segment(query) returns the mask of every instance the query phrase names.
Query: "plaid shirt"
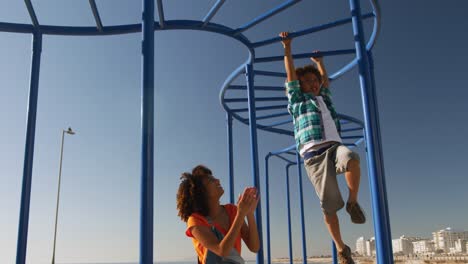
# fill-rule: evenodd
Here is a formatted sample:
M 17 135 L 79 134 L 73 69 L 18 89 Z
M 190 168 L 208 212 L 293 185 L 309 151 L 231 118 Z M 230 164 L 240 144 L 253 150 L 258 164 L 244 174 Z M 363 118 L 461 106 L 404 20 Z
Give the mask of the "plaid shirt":
M 314 95 L 307 93 L 302 93 L 300 89 L 300 84 L 298 80 L 285 83 L 287 91 L 288 101 L 288 112 L 293 116 L 294 132 L 297 150 L 299 151 L 301 146 L 311 142 L 321 143 L 325 140 L 324 136 L 325 136 L 323 123 L 321 113 Z M 341 130 L 340 123 L 332 102 L 330 89 L 322 87 L 320 93 L 331 115 L 335 122 L 338 132 Z

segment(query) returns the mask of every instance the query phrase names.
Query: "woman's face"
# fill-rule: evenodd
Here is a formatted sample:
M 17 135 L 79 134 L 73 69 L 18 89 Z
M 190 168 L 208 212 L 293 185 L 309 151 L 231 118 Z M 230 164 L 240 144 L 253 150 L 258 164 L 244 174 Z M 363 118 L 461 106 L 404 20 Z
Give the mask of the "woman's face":
M 223 195 L 224 191 L 224 190 L 220 184 L 220 181 L 212 175 L 208 175 L 204 177 L 203 183 L 205 187 L 207 194 L 207 196 L 211 199 L 218 199 Z

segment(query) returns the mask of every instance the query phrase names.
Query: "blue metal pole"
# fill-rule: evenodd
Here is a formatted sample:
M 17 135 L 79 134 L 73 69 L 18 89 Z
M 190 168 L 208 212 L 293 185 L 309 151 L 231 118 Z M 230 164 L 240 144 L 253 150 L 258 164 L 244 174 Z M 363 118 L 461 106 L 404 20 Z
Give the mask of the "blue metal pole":
M 337 250 L 336 245 L 332 239 L 332 256 L 333 264 L 338 264 L 337 255 Z
M 33 33 L 32 48 L 32 57 L 30 85 L 28 104 L 28 110 L 25 149 L 23 171 L 23 176 L 21 197 L 20 214 L 18 233 L 17 247 L 16 264 L 24 264 L 26 259 L 28 231 L 30 205 L 32 176 L 34 149 L 35 135 L 37 106 L 39 82 L 40 63 L 42 47 L 42 34 L 38 32 Z
M 391 235 L 384 177 L 384 172 L 382 152 L 382 148 L 380 140 L 380 134 L 378 110 L 375 92 L 375 86 L 372 82 L 372 69 L 369 64 L 369 58 L 366 50 L 359 1 L 357 0 L 350 0 L 350 6 L 352 18 L 355 43 L 356 55 L 358 60 L 363 107 L 365 127 L 368 166 L 372 200 L 373 213 L 377 260 L 378 264 L 393 264 Z
M 154 117 L 154 7 L 154 0 L 143 0 L 142 43 L 142 107 L 141 111 L 142 115 L 142 150 L 141 191 L 140 226 L 140 264 L 153 264 L 153 199 L 154 177 L 153 168 L 154 164 L 153 157 L 153 153 Z
M 375 81 L 373 56 L 371 51 L 368 52 L 369 67 L 369 71 L 372 87 L 373 87 L 372 100 L 375 104 L 374 106 L 376 111 L 375 113 L 376 117 L 375 119 L 376 129 L 373 130 L 377 132 L 376 133 L 377 140 L 375 144 L 379 144 L 377 148 L 380 151 L 375 152 L 377 164 L 381 169 L 382 173 L 382 177 L 376 179 L 371 181 L 372 187 L 379 191 L 380 195 L 379 196 L 381 200 L 383 213 L 382 222 L 384 223 L 385 237 L 383 238 L 385 242 L 384 248 L 390 251 L 389 257 L 390 257 L 393 264 L 393 255 L 391 231 L 390 220 L 389 215 L 386 183 L 385 179 L 383 157 L 383 151 L 381 143 L 380 123 L 379 121 L 377 99 L 375 87 L 376 87 Z
M 228 149 L 228 165 L 229 181 L 230 191 L 229 189 L 230 195 L 230 203 L 234 204 L 236 201 L 235 202 L 234 187 L 234 177 L 233 156 L 233 138 L 232 131 L 233 119 L 231 114 L 227 113 L 226 117 L 227 119 Z
M 302 167 L 300 166 L 301 162 L 301 158 L 298 152 L 296 152 L 296 160 L 298 171 L 299 192 L 301 218 L 302 236 L 302 243 L 303 259 L 303 263 L 306 264 L 307 262 L 306 238 L 305 231 L 304 207 L 303 200 L 303 196 L 302 175 Z
M 248 99 L 249 111 L 249 115 L 250 125 L 249 125 L 251 144 L 251 152 L 252 170 L 252 174 L 254 185 L 258 190 L 259 192 L 261 191 L 260 186 L 259 174 L 258 159 L 257 128 L 256 121 L 254 84 L 254 76 L 253 65 L 249 62 L 245 67 L 246 80 L 247 84 Z M 258 228 L 260 238 L 264 237 L 262 233 L 262 224 L 261 203 L 260 202 L 256 210 L 256 220 Z M 263 264 L 264 262 L 262 239 L 260 239 L 261 248 L 257 255 L 257 264 Z
M 265 197 L 266 203 L 266 224 L 267 252 L 267 263 L 270 264 L 271 262 L 271 246 L 270 225 L 270 219 L 269 192 L 269 158 L 271 157 L 270 152 L 265 158 L 265 191 L 266 199 Z
M 221 7 L 224 4 L 225 0 L 218 0 L 213 6 L 208 13 L 204 18 L 202 27 L 205 27 L 211 20 Z
M 286 178 L 287 198 L 287 206 L 288 228 L 289 248 L 289 256 L 290 264 L 293 264 L 293 257 L 292 240 L 292 236 L 291 217 L 290 198 L 290 193 L 289 174 L 289 169 L 292 164 L 288 164 L 286 167 Z

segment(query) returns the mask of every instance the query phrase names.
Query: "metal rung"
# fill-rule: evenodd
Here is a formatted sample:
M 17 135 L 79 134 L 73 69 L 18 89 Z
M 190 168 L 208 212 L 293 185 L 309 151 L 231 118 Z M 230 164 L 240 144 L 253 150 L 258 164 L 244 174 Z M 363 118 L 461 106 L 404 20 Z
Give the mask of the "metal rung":
M 258 97 L 260 98 L 255 98 L 255 101 L 285 101 L 286 99 L 286 97 Z M 226 99 L 223 101 L 228 102 L 247 102 L 248 100 L 248 98 L 229 98 L 231 99 Z
M 205 27 L 210 21 L 214 16 L 223 4 L 224 4 L 225 0 L 218 0 L 213 6 L 209 12 L 205 17 L 203 20 L 203 24 L 202 27 Z
M 277 109 L 287 108 L 287 105 L 275 105 L 277 106 L 272 106 L 256 107 L 255 110 L 258 111 L 270 110 Z M 248 108 L 242 108 L 238 109 L 231 109 L 231 111 L 235 113 L 238 112 L 244 112 L 248 111 Z
M 158 11 L 159 23 L 162 30 L 165 26 L 165 22 L 163 6 L 162 0 L 157 0 L 157 5 Z
M 30 0 L 24 0 L 25 3 L 27 8 L 33 24 L 34 26 L 34 27 L 38 28 L 39 27 L 39 23 L 36 15 L 34 9 Z
M 287 77 L 286 73 L 277 72 L 265 71 L 259 71 L 255 70 L 254 73 L 256 75 L 266 76 L 277 77 L 282 77 L 286 78 Z
M 290 38 L 295 38 L 313 33 L 321 31 L 338 26 L 353 22 L 351 18 L 347 18 L 345 19 L 339 20 L 334 22 L 317 26 L 300 31 L 295 32 L 291 32 L 289 35 Z M 275 37 L 273 38 L 272 38 L 257 42 L 251 45 L 255 48 L 282 41 L 280 37 Z M 363 14 L 362 19 L 364 19 L 371 18 L 375 16 L 374 13 L 368 13 L 364 15 Z
M 284 87 L 266 86 L 254 86 L 254 90 L 271 91 L 285 91 L 285 89 Z M 247 86 L 245 85 L 233 85 L 229 86 L 229 89 L 236 90 L 246 90 L 247 88 Z
M 346 49 L 342 50 L 327 51 L 315 53 L 309 53 L 297 54 L 293 55 L 293 58 L 296 59 L 302 58 L 319 57 L 331 56 L 338 55 L 353 54 L 355 53 L 355 49 Z M 256 63 L 260 63 L 284 60 L 284 56 L 274 56 L 270 57 L 257 58 L 253 61 Z
M 267 127 L 274 127 L 290 123 L 292 123 L 292 118 L 287 119 L 289 120 L 282 121 L 275 123 L 270 124 L 268 125 L 264 125 Z
M 360 139 L 364 137 L 362 136 L 343 136 L 340 138 L 345 139 Z
M 341 129 L 342 134 L 343 132 L 347 132 L 356 131 L 363 130 L 363 128 L 361 127 L 357 128 L 353 128 L 345 129 Z
M 95 0 L 89 0 L 90 5 L 93 13 L 94 19 L 95 17 L 96 25 L 97 29 L 101 32 L 103 31 L 103 27 L 101 19 L 98 11 L 97 6 L 95 2 Z
M 259 116 L 255 119 L 260 120 L 272 118 L 283 116 L 286 116 L 290 114 L 287 112 L 284 112 L 280 113 L 272 114 L 263 116 Z

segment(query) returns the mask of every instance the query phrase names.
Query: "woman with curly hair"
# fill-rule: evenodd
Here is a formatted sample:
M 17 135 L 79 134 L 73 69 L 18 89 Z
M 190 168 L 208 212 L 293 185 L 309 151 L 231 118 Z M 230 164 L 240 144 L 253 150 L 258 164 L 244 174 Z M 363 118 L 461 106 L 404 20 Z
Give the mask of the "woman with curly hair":
M 243 263 L 243 259 L 240 257 L 241 249 L 241 238 L 245 243 L 251 252 L 258 252 L 260 245 L 259 237 L 254 215 L 259 199 L 260 198 L 255 187 L 247 187 L 240 196 L 236 205 L 232 204 L 220 205 L 220 198 L 224 192 L 219 180 L 213 176 L 211 170 L 201 164 L 192 169 L 191 173 L 186 172 L 181 175 L 181 182 L 177 194 L 177 204 L 178 214 L 183 221 L 187 223 L 186 236 L 191 237 L 196 252 L 198 256 L 198 262 L 202 264 L 210 264 L 214 262 L 225 262 Z M 244 221 L 247 217 L 247 223 Z

